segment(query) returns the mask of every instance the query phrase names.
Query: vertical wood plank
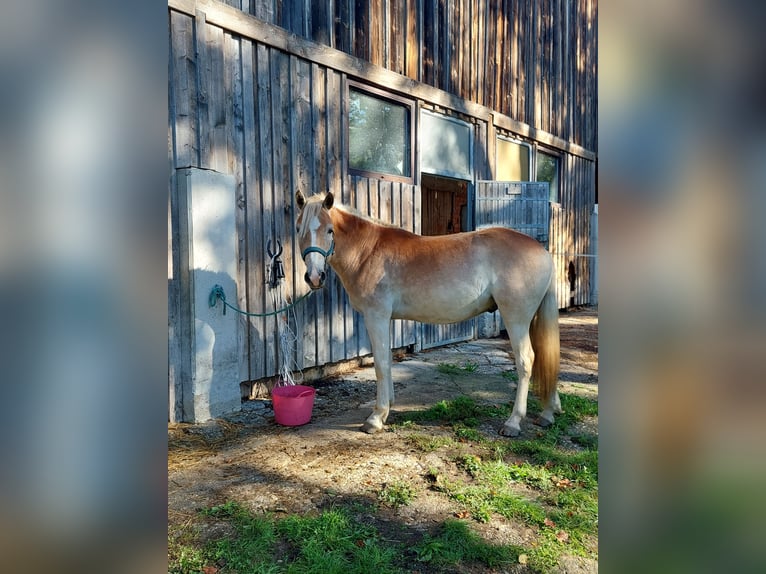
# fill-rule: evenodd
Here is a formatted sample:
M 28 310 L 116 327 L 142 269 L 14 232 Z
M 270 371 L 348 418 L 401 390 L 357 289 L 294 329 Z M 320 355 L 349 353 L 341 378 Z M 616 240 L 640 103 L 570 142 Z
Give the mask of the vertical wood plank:
M 332 27 L 330 22 L 331 16 L 328 12 L 328 3 L 324 1 L 318 2 L 311 2 L 311 39 L 320 44 L 332 46 L 332 36 L 330 32 Z
M 435 35 L 438 28 L 438 14 L 436 8 L 437 0 L 422 0 L 423 4 L 423 16 L 422 20 L 423 24 L 422 45 L 422 81 L 428 85 L 437 86 L 434 70 L 437 57 L 437 49 Z
M 201 166 L 225 173 L 228 167 L 226 126 L 225 119 L 225 106 L 226 98 L 224 87 L 223 29 L 205 24 L 199 27 L 205 30 L 203 34 L 205 60 L 205 65 L 200 68 L 200 96 L 204 98 L 204 102 L 201 106 L 200 125 L 201 143 L 200 141 Z
M 253 102 L 255 97 L 254 74 L 254 47 L 251 41 L 243 39 L 241 49 L 243 116 L 243 156 L 242 160 L 243 200 L 241 206 L 238 202 L 238 217 L 243 224 L 238 239 L 240 247 L 239 277 L 238 304 L 239 309 L 248 309 L 252 275 L 250 267 L 250 246 L 254 236 L 255 222 L 251 216 L 255 211 L 255 194 L 258 187 L 258 172 L 256 122 Z M 243 376 L 243 380 L 251 380 L 255 369 L 249 351 L 251 347 L 251 321 L 244 317 L 240 324 L 238 339 L 243 347 L 243 354 L 247 356 L 246 366 L 247 376 Z
M 404 74 L 404 55 L 406 36 L 406 29 L 403 25 L 403 15 L 404 11 L 402 5 L 404 0 L 390 0 L 384 4 L 387 6 L 387 21 L 385 42 L 387 47 L 386 67 L 391 70 L 400 74 Z
M 449 53 L 448 67 L 449 73 L 449 82 L 447 90 L 452 93 L 459 93 L 460 87 L 460 59 L 462 52 L 460 49 L 461 43 L 460 33 L 461 15 L 458 4 L 461 0 L 448 0 L 449 20 L 448 43 Z
M 406 30 L 405 45 L 405 72 L 408 77 L 417 81 L 421 81 L 421 54 L 425 54 L 425 45 L 421 50 L 421 26 L 424 7 L 423 6 L 423 0 L 407 0 L 404 14 Z
M 207 38 L 209 30 L 204 12 L 197 11 L 195 19 L 197 63 L 197 101 L 199 152 L 198 166 L 204 168 L 213 168 L 210 164 L 210 113 L 209 108 L 212 67 L 209 51 L 209 43 Z
M 245 106 L 244 122 L 246 151 L 245 160 L 245 184 L 247 231 L 247 262 L 246 299 L 243 309 L 249 312 L 263 313 L 263 286 L 265 281 L 262 260 L 259 256 L 263 251 L 263 239 L 261 225 L 262 204 L 261 189 L 262 171 L 261 152 L 260 112 L 258 108 L 259 88 L 257 46 L 243 46 L 243 58 L 246 54 L 252 59 L 247 63 L 243 62 L 243 69 L 251 71 L 248 75 L 243 74 L 243 88 L 250 100 L 250 105 Z M 249 379 L 254 380 L 263 377 L 265 371 L 262 321 L 248 316 L 248 331 L 247 338 L 249 361 Z
M 487 100 L 486 93 L 486 86 L 487 82 L 485 76 L 489 67 L 489 59 L 487 51 L 486 28 L 489 8 L 486 0 L 479 0 L 478 5 L 476 19 L 476 35 L 474 39 L 474 44 L 476 47 L 475 55 L 472 65 L 475 72 L 470 75 L 476 78 L 476 97 L 475 101 L 480 104 L 485 105 Z
M 355 27 L 356 32 L 354 39 L 354 55 L 364 60 L 370 60 L 370 31 L 371 27 L 370 16 L 370 0 L 356 0 L 354 5 Z
M 327 179 L 327 190 L 333 192 L 339 201 L 343 201 L 342 188 L 342 157 L 346 156 L 342 149 L 342 132 L 341 101 L 343 97 L 341 90 L 341 78 L 339 73 L 328 69 L 326 79 L 326 118 L 327 132 L 325 150 L 325 156 Z
M 311 64 L 312 83 L 311 90 L 312 104 L 311 108 L 312 126 L 312 136 L 314 155 L 313 159 L 314 193 L 323 193 L 329 190 L 328 179 L 327 152 L 327 111 L 326 80 L 327 72 L 325 68 L 315 64 Z
M 170 14 L 171 36 L 171 55 L 173 63 L 172 109 L 174 113 L 172 118 L 175 146 L 174 168 L 195 166 L 199 164 L 199 157 L 197 124 L 198 120 L 197 101 L 197 59 L 195 55 L 194 19 L 171 10 Z
M 267 243 L 270 239 L 274 243 L 274 215 L 273 208 L 274 186 L 274 155 L 272 96 L 272 77 L 270 55 L 270 48 L 258 43 L 256 47 L 257 89 L 257 107 L 258 133 L 260 149 L 260 227 L 255 249 L 253 253 L 253 265 L 259 268 L 261 280 L 253 286 L 252 302 L 259 314 L 274 311 L 273 301 L 266 284 Z M 276 363 L 275 317 L 270 317 L 257 318 L 261 330 L 263 361 L 260 377 L 264 377 L 273 370 Z
M 496 75 L 496 70 L 499 65 L 499 60 L 496 46 L 498 42 L 497 29 L 500 24 L 500 16 L 498 13 L 498 1 L 487 1 L 487 12 L 485 24 L 485 40 L 484 51 L 486 59 L 487 68 L 485 74 L 485 97 L 484 104 L 491 109 L 497 110 L 496 87 L 494 83 Z
M 436 39 L 436 47 L 438 51 L 434 64 L 436 87 L 440 88 L 446 91 L 450 91 L 450 28 L 450 0 L 438 0 L 438 19 L 439 23 L 436 32 L 438 36 Z
M 334 4 L 335 8 L 334 21 L 334 29 L 335 47 L 340 50 L 351 55 L 352 51 L 353 21 L 352 13 L 353 5 L 353 0 L 337 0 Z
M 272 190 L 273 194 L 271 208 L 273 216 L 272 249 L 277 249 L 277 240 L 283 245 L 283 263 L 285 258 L 284 253 L 289 247 L 289 238 L 292 234 L 292 224 L 290 212 L 285 207 L 290 205 L 290 150 L 288 141 L 292 133 L 290 125 L 290 60 L 288 55 L 272 48 L 269 53 L 270 59 L 270 67 L 272 102 L 271 113 L 273 157 L 274 172 Z M 283 353 L 280 333 L 289 327 L 289 318 L 287 313 L 280 313 L 273 319 L 274 355 L 274 373 L 278 373 L 283 364 L 290 365 L 294 361 L 293 350 L 285 348 Z M 277 294 L 285 296 L 293 292 L 285 277 L 278 288 Z M 284 304 L 280 295 L 276 301 L 279 306 Z
M 380 66 L 385 67 L 383 46 L 385 37 L 383 6 L 382 0 L 369 0 L 370 9 L 369 22 L 369 61 L 373 64 Z
M 224 36 L 224 58 L 225 64 L 224 77 L 225 91 L 227 96 L 226 119 L 229 155 L 228 172 L 235 176 L 236 187 L 235 194 L 236 201 L 235 222 L 237 233 L 236 253 L 237 265 L 237 275 L 235 279 L 237 286 L 237 305 L 243 309 L 247 300 L 245 287 L 247 279 L 246 270 L 247 251 L 246 244 L 247 231 L 245 181 L 246 173 L 244 160 L 245 156 L 244 101 L 243 83 L 242 40 L 227 33 Z M 237 336 L 240 381 L 248 380 L 249 362 L 247 350 L 247 320 L 242 316 L 237 314 L 236 319 L 238 323 Z
M 521 119 L 523 97 L 521 80 L 522 74 L 521 48 L 522 34 L 522 28 L 519 20 L 520 16 L 519 4 L 514 3 L 511 10 L 512 18 L 512 34 L 507 51 L 511 56 L 511 62 L 506 61 L 505 71 L 507 70 L 504 86 L 509 96 L 509 102 L 500 109 L 505 110 L 515 119 Z M 505 26 L 505 34 L 510 34 L 511 30 L 509 26 Z

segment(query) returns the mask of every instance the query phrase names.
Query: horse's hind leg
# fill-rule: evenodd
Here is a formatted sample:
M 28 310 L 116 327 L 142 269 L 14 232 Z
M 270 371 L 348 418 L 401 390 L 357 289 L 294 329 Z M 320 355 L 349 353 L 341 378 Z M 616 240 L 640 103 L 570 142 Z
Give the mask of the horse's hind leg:
M 513 352 L 515 357 L 518 377 L 517 391 L 513 409 L 511 415 L 498 432 L 505 436 L 514 437 L 520 435 L 520 422 L 526 416 L 527 408 L 527 399 L 534 355 L 529 334 L 528 326 L 516 324 L 510 325 L 506 322 Z
M 554 420 L 554 413 L 558 414 L 562 412 L 560 399 L 557 388 L 552 394 L 548 402 L 545 406 L 540 416 L 540 426 L 547 427 L 553 424 Z
M 559 397 L 559 392 L 557 388 L 551 394 L 551 398 L 550 398 L 540 414 L 540 420 L 538 421 L 541 427 L 548 427 L 552 425 L 554 421 L 554 413 L 558 414 L 562 412 L 561 407 L 561 400 Z

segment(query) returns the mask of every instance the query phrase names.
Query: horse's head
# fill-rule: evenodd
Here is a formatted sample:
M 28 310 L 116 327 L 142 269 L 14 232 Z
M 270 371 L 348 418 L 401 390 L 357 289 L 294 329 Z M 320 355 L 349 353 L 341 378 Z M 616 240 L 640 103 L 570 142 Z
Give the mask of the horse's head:
M 304 278 L 311 289 L 318 289 L 322 287 L 326 278 L 326 272 L 327 260 L 332 256 L 335 247 L 333 235 L 333 226 L 329 211 L 332 207 L 334 199 L 332 193 L 328 192 L 324 197 L 314 196 L 306 199 L 299 190 L 296 195 L 296 202 L 299 208 L 299 214 L 296 222 L 298 242 L 302 257 L 307 268 Z

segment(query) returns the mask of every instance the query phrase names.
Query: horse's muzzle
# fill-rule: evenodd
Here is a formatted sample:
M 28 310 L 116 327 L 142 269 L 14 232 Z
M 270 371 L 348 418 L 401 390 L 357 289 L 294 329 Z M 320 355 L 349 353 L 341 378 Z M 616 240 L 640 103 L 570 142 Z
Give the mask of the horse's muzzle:
M 312 278 L 307 271 L 304 276 L 304 279 L 311 289 L 314 290 L 320 289 L 323 286 L 326 279 L 326 273 L 323 271 L 318 274 L 315 274 Z

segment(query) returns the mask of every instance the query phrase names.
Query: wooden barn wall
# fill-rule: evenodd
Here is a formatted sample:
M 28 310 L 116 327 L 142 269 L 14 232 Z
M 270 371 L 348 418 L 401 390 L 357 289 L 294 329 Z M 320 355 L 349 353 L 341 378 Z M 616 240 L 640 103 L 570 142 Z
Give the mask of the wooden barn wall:
M 322 0 L 298 2 L 291 0 L 226 0 L 228 4 L 300 36 L 331 47 L 491 109 L 591 150 L 597 149 L 596 109 L 597 23 L 597 0 Z
M 341 201 L 367 214 L 415 232 L 420 232 L 420 196 L 416 185 L 347 176 L 343 123 L 346 101 L 343 75 L 298 57 L 230 33 L 206 23 L 202 14 L 196 18 L 170 11 L 171 63 L 170 111 L 172 168 L 191 166 L 235 174 L 237 190 L 238 287 L 236 306 L 251 313 L 273 312 L 275 291 L 266 286 L 267 244 L 282 241 L 285 276 L 283 294 L 289 301 L 308 292 L 294 236 L 294 192 L 299 189 L 309 195 L 332 189 Z M 296 306 L 294 312 L 264 318 L 232 315 L 239 323 L 239 347 L 243 358 L 241 380 L 254 380 L 277 374 L 280 364 L 279 321 L 285 322 L 298 339 L 292 360 L 302 369 L 371 353 L 363 320 L 351 307 L 339 281 L 330 272 L 327 286 Z M 415 324 L 410 321 L 394 321 L 391 344 L 400 347 L 415 344 Z
M 560 203 L 551 205 L 550 238 L 549 250 L 553 256 L 557 274 L 557 298 L 560 309 L 572 305 L 589 305 L 591 300 L 591 275 L 594 271 L 595 260 L 592 256 L 594 249 L 591 245 L 591 224 L 593 207 L 595 200 L 595 172 L 594 163 L 574 156 L 564 155 L 560 192 Z M 575 276 L 574 294 L 572 298 L 569 276 L 571 263 Z
M 289 301 L 308 291 L 294 241 L 294 192 L 299 189 L 308 195 L 332 189 L 343 202 L 371 215 L 420 233 L 421 211 L 419 186 L 349 176 L 343 119 L 346 114 L 346 74 L 384 85 L 392 72 L 376 70 L 341 53 L 312 48 L 305 41 L 257 27 L 257 41 L 249 37 L 252 21 L 238 21 L 235 14 L 225 13 L 226 27 L 206 21 L 206 14 L 193 1 L 172 0 L 183 9 L 169 9 L 169 153 L 172 179 L 175 169 L 191 166 L 234 174 L 237 188 L 238 286 L 236 305 L 247 311 L 261 313 L 274 310 L 273 293 L 266 287 L 267 244 L 279 240 L 284 244 L 284 294 Z M 301 303 L 287 316 L 259 318 L 237 316 L 242 363 L 241 380 L 255 380 L 276 374 L 281 364 L 278 323 L 283 320 L 298 337 L 293 359 L 298 367 L 304 368 L 368 354 L 371 350 L 362 318 L 353 310 L 333 273 L 328 286 Z M 588 234 L 595 190 L 594 154 L 582 147 L 569 154 L 562 148 L 561 213 L 553 216 L 552 226 L 560 230 L 557 260 L 560 283 L 571 258 L 579 276 L 575 304 L 587 303 L 591 260 L 569 256 L 590 253 Z M 323 32 L 326 43 L 353 55 L 371 54 L 374 46 L 383 53 L 370 56 L 398 70 L 391 62 L 403 60 L 401 72 L 428 82 L 438 66 L 421 58 L 423 50 L 411 50 L 411 44 L 396 45 L 399 34 L 380 22 L 391 22 L 392 15 L 411 13 L 396 2 L 338 2 L 331 4 L 357 25 L 376 23 L 375 34 L 357 34 L 337 20 Z M 496 129 L 525 128 L 513 119 L 445 95 L 434 88 L 417 84 L 396 84 L 408 88 L 421 104 L 452 113 L 459 108 L 475 124 L 475 177 L 491 179 Z M 317 40 L 324 11 L 314 3 L 304 3 L 311 9 L 293 9 L 296 3 L 254 2 L 243 7 L 265 21 L 291 22 L 290 28 Z M 436 13 L 445 26 L 456 26 L 457 15 L 443 8 L 461 2 L 417 2 L 418 13 Z M 413 322 L 395 321 L 391 343 L 398 348 L 416 343 L 417 327 Z M 488 105 L 500 105 L 486 90 L 494 81 L 487 74 L 481 91 L 476 89 L 476 100 Z M 424 44 L 423 22 L 407 19 L 403 30 Z M 459 78 L 467 78 L 487 52 L 477 47 Z M 490 2 L 465 3 L 474 13 L 499 8 Z M 432 84 L 452 88 L 453 66 Z M 559 306 L 568 306 L 568 286 L 562 284 Z M 480 34 L 488 34 L 492 18 L 484 18 Z M 503 8 L 520 8 L 512 3 L 502 3 Z M 584 104 L 582 115 L 594 115 Z M 372 17 L 385 11 L 387 20 Z M 177 189 L 171 180 L 171 194 Z

